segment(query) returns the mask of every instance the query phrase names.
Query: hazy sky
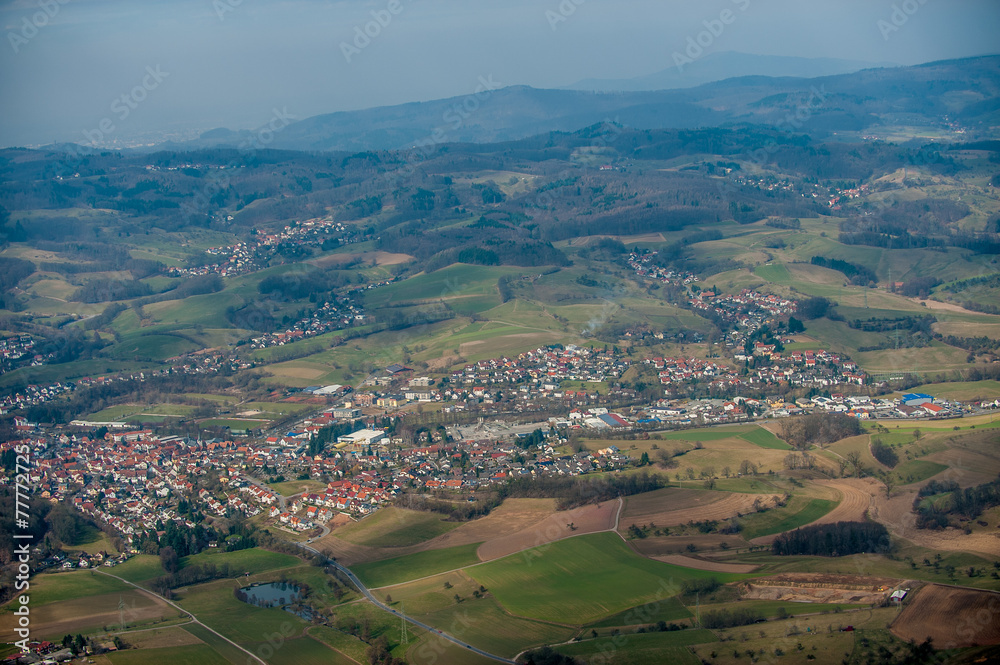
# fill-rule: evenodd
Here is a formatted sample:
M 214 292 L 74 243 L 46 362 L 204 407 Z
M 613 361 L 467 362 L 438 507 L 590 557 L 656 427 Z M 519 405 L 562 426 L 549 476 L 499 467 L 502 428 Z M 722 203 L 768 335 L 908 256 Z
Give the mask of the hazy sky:
M 674 66 L 672 55 L 728 9 L 728 21 L 705 52 L 737 51 L 755 54 L 824 57 L 905 64 L 1000 52 L 1000 1 L 996 0 L 226 0 L 17 0 L 0 2 L 4 41 L 0 49 L 0 146 L 86 140 L 84 132 L 121 140 L 152 132 L 257 127 L 271 120 L 275 109 L 300 118 L 327 112 L 469 94 L 476 89 L 480 75 L 504 85 L 565 86 L 585 78 L 632 78 Z M 369 24 L 370 43 L 355 42 L 356 30 L 375 20 L 374 11 L 384 25 Z

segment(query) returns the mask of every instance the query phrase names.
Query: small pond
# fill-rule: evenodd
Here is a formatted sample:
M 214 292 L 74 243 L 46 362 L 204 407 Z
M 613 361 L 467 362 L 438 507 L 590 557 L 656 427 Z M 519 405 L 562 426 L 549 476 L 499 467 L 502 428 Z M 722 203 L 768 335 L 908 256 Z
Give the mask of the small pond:
M 244 602 L 259 607 L 280 608 L 307 620 L 311 619 L 311 612 L 300 604 L 300 588 L 294 584 L 286 582 L 272 582 L 274 583 L 257 584 L 239 589 L 242 595 L 237 597 Z

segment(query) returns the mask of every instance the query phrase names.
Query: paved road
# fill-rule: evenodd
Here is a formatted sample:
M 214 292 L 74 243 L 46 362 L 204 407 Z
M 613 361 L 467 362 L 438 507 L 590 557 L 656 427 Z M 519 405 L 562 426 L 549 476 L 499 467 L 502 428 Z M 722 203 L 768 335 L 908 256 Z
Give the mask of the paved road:
M 484 651 L 442 631 L 419 621 L 390 607 L 375 597 L 353 572 L 333 559 L 326 558 L 328 562 L 344 574 L 362 593 L 368 600 L 379 608 L 403 619 L 408 622 L 474 653 L 502 663 L 515 664 L 513 660 Z M 311 546 L 299 543 L 298 546 L 320 556 L 325 556 Z

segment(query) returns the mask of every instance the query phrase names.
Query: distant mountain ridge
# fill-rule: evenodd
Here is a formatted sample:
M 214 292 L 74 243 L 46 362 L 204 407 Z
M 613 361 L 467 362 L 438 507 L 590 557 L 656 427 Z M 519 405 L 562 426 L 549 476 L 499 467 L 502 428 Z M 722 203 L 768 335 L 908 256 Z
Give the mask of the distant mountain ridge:
M 863 132 L 894 123 L 942 125 L 946 116 L 975 132 L 995 127 L 1000 106 L 1000 56 L 994 55 L 906 67 L 874 69 L 813 78 L 745 76 L 675 90 L 607 92 L 541 89 L 524 86 L 512 86 L 461 97 L 313 116 L 293 123 L 274 134 L 267 148 L 313 151 L 353 151 L 402 149 L 447 143 L 489 143 L 515 140 L 549 132 L 572 132 L 607 120 L 638 129 L 677 129 L 718 126 L 737 123 L 778 124 L 789 117 L 804 116 L 797 130 L 821 137 L 833 132 Z M 161 144 L 152 149 L 189 150 L 240 144 L 256 132 L 215 129 L 190 142 Z
M 586 79 L 565 87 L 565 89 L 601 92 L 628 91 L 645 91 L 689 88 L 735 77 L 754 76 L 812 78 L 852 73 L 865 69 L 899 67 L 894 63 L 878 63 L 830 58 L 807 58 L 783 56 L 765 56 L 728 51 L 709 54 L 681 67 L 670 67 L 649 75 L 625 79 Z

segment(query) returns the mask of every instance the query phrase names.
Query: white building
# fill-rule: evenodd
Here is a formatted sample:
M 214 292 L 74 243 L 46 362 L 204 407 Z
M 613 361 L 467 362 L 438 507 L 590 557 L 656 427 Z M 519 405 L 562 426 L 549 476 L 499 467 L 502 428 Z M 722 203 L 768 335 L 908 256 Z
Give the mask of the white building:
M 381 430 L 369 430 L 365 429 L 343 436 L 337 438 L 338 443 L 343 443 L 351 445 L 363 446 L 372 445 L 380 441 L 385 438 L 385 432 Z

